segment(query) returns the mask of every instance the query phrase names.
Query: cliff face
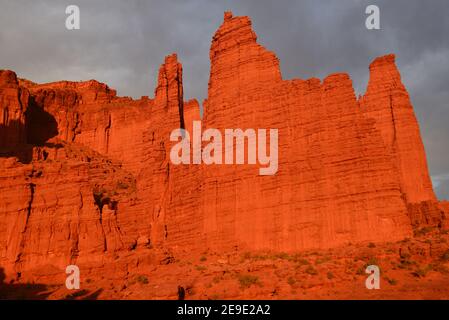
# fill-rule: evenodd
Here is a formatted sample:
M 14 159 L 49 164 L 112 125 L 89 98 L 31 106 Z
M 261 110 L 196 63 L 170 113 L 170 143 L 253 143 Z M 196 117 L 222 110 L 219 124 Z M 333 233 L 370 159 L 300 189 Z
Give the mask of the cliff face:
M 433 193 L 418 125 L 407 93 L 391 55 L 375 59 L 370 68 L 370 80 L 366 95 L 357 101 L 349 75 L 333 74 L 322 80 L 283 80 L 276 55 L 259 45 L 249 17 L 234 17 L 226 12 L 224 22 L 213 37 L 210 53 L 211 67 L 208 96 L 204 104 L 202 131 L 209 128 L 278 129 L 279 159 L 277 174 L 270 176 L 259 176 L 258 165 L 175 165 L 170 162 L 170 151 L 175 142 L 170 141 L 170 133 L 177 128 L 185 128 L 192 134 L 193 121 L 201 119 L 197 100 L 183 102 L 182 66 L 175 55 L 168 56 L 160 69 L 154 99 L 144 97 L 139 100 L 117 97 L 115 91 L 97 81 L 38 84 L 18 79 L 12 71 L 0 71 L 0 221 L 0 262 L 10 276 L 24 277 L 38 274 L 49 276 L 73 262 L 91 270 L 108 269 L 118 276 L 129 273 L 158 248 L 180 248 L 196 251 L 212 248 L 219 249 L 237 246 L 251 250 L 264 249 L 291 251 L 313 248 L 327 248 L 364 241 L 379 242 L 400 240 L 412 236 L 413 227 L 444 226 L 446 205 L 439 206 Z M 29 152 L 27 159 L 19 156 L 24 152 Z M 163 261 L 171 262 L 169 254 Z
M 136 173 L 142 168 L 141 160 L 144 147 L 142 143 L 142 133 L 149 125 L 151 113 L 146 111 L 152 108 L 153 101 L 145 97 L 135 101 L 129 98 L 118 98 L 116 93 L 104 84 L 92 80 L 85 82 L 61 82 L 39 85 L 22 81 L 22 85 L 27 87 L 32 96 L 33 108 L 28 127 L 28 143 L 43 144 L 51 137 L 71 143 L 82 144 L 112 159 L 121 161 L 125 167 Z
M 2 150 L 13 148 L 18 145 L 24 144 L 26 140 L 25 133 L 25 113 L 27 109 L 29 94 L 27 90 L 20 87 L 17 80 L 16 74 L 11 71 L 5 70 L 0 70 L 0 106 L 1 110 L 0 117 L 0 147 Z
M 206 233 L 212 237 L 225 239 L 232 236 L 237 240 L 259 249 L 268 247 L 283 250 L 295 250 L 317 246 L 326 247 L 361 240 L 382 241 L 393 240 L 405 237 L 411 232 L 406 206 L 401 196 L 399 176 L 384 146 L 380 132 L 376 129 L 374 121 L 364 116 L 359 107 L 349 77 L 345 74 L 330 75 L 322 83 L 319 79 L 283 81 L 280 74 L 278 58 L 258 44 L 249 19 L 227 15 L 224 23 L 214 36 L 211 49 L 211 77 L 209 83 L 209 94 L 205 108 L 204 126 L 216 128 L 234 128 L 236 123 L 240 128 L 279 128 L 279 171 L 273 177 L 259 177 L 254 169 L 246 167 L 208 167 L 202 195 L 211 206 L 205 208 Z

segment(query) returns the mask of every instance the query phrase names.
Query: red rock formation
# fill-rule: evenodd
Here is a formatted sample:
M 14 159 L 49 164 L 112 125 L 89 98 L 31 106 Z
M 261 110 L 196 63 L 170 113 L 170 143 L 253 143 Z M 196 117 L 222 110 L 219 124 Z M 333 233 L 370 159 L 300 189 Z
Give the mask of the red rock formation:
M 376 126 L 380 131 L 387 149 L 393 154 L 395 166 L 400 173 L 401 187 L 408 203 L 415 203 L 426 201 L 436 201 L 428 171 L 426 157 L 423 144 L 421 140 L 419 127 L 407 92 L 401 81 L 401 77 L 395 63 L 395 55 L 388 55 L 376 59 L 370 66 L 370 77 L 366 94 L 361 100 L 361 108 L 367 116 L 376 120 Z
M 185 102 L 184 105 L 184 115 L 185 129 L 190 133 L 192 133 L 193 127 L 193 121 L 201 121 L 200 108 L 198 101 L 195 99 Z
M 0 170 L 0 220 L 7 222 L 0 225 L 0 265 L 5 267 L 9 276 L 33 277 L 37 274 L 50 278 L 73 262 L 94 275 L 101 269 L 115 277 L 123 277 L 151 261 L 172 262 L 172 256 L 163 250 L 159 259 L 159 248 L 181 248 L 193 252 L 209 248 L 220 249 L 237 245 L 251 250 L 262 249 L 295 251 L 313 248 L 329 248 L 363 241 L 380 242 L 400 240 L 412 236 L 412 228 L 427 225 L 443 225 L 443 209 L 437 209 L 416 118 L 392 56 L 379 58 L 370 66 L 371 74 L 367 94 L 358 102 L 348 74 L 332 74 L 323 80 L 282 80 L 278 58 L 259 44 L 248 17 L 235 17 L 226 12 L 224 22 L 214 35 L 210 51 L 211 67 L 208 96 L 204 104 L 202 128 L 279 129 L 279 169 L 275 176 L 259 176 L 258 165 L 173 165 L 169 158 L 171 146 L 170 133 L 178 127 L 192 132 L 192 121 L 200 119 L 198 102 L 183 100 L 182 66 L 175 55 L 168 56 L 161 67 L 154 99 L 144 97 L 139 100 L 117 97 L 115 91 L 97 81 L 36 84 L 26 80 L 17 80 L 14 72 L 0 71 L 0 106 L 3 110 L 2 123 Z M 8 145 L 20 150 L 26 144 L 32 152 L 29 162 L 19 161 L 5 150 Z
M 388 55 L 376 59 L 370 66 L 370 77 L 366 94 L 361 98 L 360 103 L 362 110 L 367 117 L 375 119 L 377 127 L 381 133 L 387 152 L 391 153 L 395 169 L 399 172 L 399 178 L 401 190 L 409 207 L 409 214 L 414 226 L 425 224 L 434 225 L 441 222 L 442 214 L 436 199 L 428 171 L 427 162 L 418 124 L 407 91 L 402 83 L 400 74 L 395 64 L 395 55 Z
M 410 235 L 411 230 L 406 207 L 402 199 L 397 174 L 389 156 L 385 151 L 381 136 L 374 126 L 374 121 L 367 119 L 359 109 L 349 77 L 344 74 L 331 75 L 321 83 L 318 79 L 285 81 L 281 79 L 278 60 L 274 55 L 258 45 L 249 18 L 226 16 L 224 23 L 215 34 L 211 49 L 211 75 L 204 121 L 205 127 L 222 128 L 279 128 L 279 171 L 274 177 L 259 177 L 253 168 L 241 167 L 208 168 L 204 184 L 204 202 L 213 204 L 204 209 L 206 232 L 219 241 L 233 237 L 236 241 L 246 243 L 252 248 L 274 248 L 280 250 L 295 250 L 313 247 L 329 247 L 360 240 L 381 241 L 394 240 Z
M 449 201 L 444 201 L 440 202 L 440 207 L 443 212 L 442 216 L 442 220 L 443 220 L 441 224 L 443 229 L 448 229 L 449 227 Z
M 55 121 L 55 132 L 52 136 L 65 141 L 82 144 L 115 160 L 119 160 L 130 170 L 136 173 L 142 168 L 141 158 L 143 150 L 141 132 L 149 126 L 150 112 L 153 101 L 145 97 L 140 100 L 134 101 L 129 98 L 116 98 L 116 92 L 104 84 L 92 80 L 85 82 L 61 82 L 39 85 L 22 82 L 31 92 L 36 110 L 40 110 L 40 113 L 46 113 L 52 116 L 49 121 Z M 43 131 L 50 125 L 42 121 L 37 121 L 31 133 L 31 141 L 36 140 L 40 141 L 38 133 Z
M 18 145 L 26 142 L 25 119 L 25 113 L 27 109 L 29 95 L 27 90 L 19 87 L 17 78 L 14 72 L 6 70 L 0 70 L 0 148 L 14 147 Z
M 0 187 L 0 215 L 2 222 L 0 231 L 1 255 L 0 264 L 14 274 L 19 274 L 24 270 L 51 265 L 60 266 L 70 263 L 83 263 L 88 262 L 97 266 L 101 265 L 104 255 L 112 253 L 117 250 L 124 249 L 129 236 L 138 232 L 127 229 L 140 227 L 132 222 L 140 216 L 132 208 L 135 195 L 135 179 L 109 160 L 94 152 L 81 146 L 61 144 L 54 148 L 40 147 L 36 149 L 34 161 L 27 165 L 20 164 L 12 158 L 1 159 L 1 175 L 5 180 Z M 132 215 L 126 218 L 128 222 L 121 221 L 123 213 Z

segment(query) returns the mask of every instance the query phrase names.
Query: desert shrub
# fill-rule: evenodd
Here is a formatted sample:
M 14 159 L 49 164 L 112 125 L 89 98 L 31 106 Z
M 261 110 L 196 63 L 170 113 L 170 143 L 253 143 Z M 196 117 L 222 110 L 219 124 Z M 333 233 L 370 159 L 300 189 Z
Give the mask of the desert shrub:
M 438 263 L 434 265 L 433 266 L 433 270 L 438 272 L 442 274 L 449 274 L 449 269 L 445 266 L 442 264 Z
M 147 277 L 143 275 L 139 275 L 136 280 L 137 280 L 138 283 L 144 284 L 148 284 L 149 282 L 149 281 Z
M 310 265 L 310 262 L 306 259 L 302 258 L 297 260 L 296 261 L 297 265 L 300 266 Z
M 120 189 L 128 189 L 129 187 L 130 186 L 126 183 L 121 181 L 118 181 L 117 184 L 117 188 Z
M 433 269 L 432 265 L 428 265 L 426 266 L 417 268 L 412 274 L 416 277 L 418 277 L 422 278 L 426 276 L 429 271 L 433 270 Z
M 194 268 L 198 271 L 204 271 L 208 269 L 204 266 L 198 265 Z
M 296 281 L 293 277 L 289 277 L 287 280 L 288 284 L 291 286 L 293 286 L 296 282 Z
M 247 260 L 251 259 L 251 253 L 249 252 L 245 252 L 242 256 L 242 260 Z
M 385 280 L 391 285 L 397 285 L 398 281 L 395 279 L 390 278 L 388 277 L 384 277 Z
M 410 260 L 407 258 L 403 259 L 401 259 L 399 264 L 398 267 L 398 268 L 403 269 L 411 269 L 412 266 L 418 264 L 414 261 Z
M 449 261 L 449 250 L 448 250 L 441 256 L 441 260 L 445 261 Z
M 315 264 L 317 265 L 325 263 L 331 260 L 331 257 L 327 256 L 323 256 L 325 257 L 318 258 L 315 260 Z
M 317 275 L 318 273 L 318 272 L 313 266 L 309 265 L 305 271 L 307 274 L 312 275 Z
M 238 280 L 242 288 L 248 288 L 253 285 L 257 285 L 261 286 L 261 284 L 259 279 L 257 276 L 249 275 L 238 275 Z

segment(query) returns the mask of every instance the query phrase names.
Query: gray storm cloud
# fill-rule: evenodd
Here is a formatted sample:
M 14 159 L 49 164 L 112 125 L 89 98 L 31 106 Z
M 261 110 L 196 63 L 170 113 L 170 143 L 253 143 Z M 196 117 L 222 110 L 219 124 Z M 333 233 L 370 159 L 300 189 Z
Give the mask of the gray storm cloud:
M 449 2 L 445 0 L 386 0 L 382 1 L 346 0 L 304 0 L 300 1 L 286 0 L 269 1 L 265 0 L 215 1 L 204 0 L 126 1 L 104 0 L 37 1 L 27 0 L 0 0 L 0 69 L 12 69 L 21 77 L 38 82 L 97 79 L 118 90 L 118 94 L 137 98 L 143 95 L 153 95 L 158 68 L 166 54 L 176 51 L 184 67 L 184 81 L 186 98 L 197 97 L 200 101 L 206 97 L 209 72 L 209 48 L 212 35 L 221 23 L 224 11 L 231 10 L 237 15 L 250 15 L 260 43 L 276 53 L 280 61 L 284 79 L 296 78 L 323 77 L 330 73 L 344 71 L 351 75 L 357 93 L 363 93 L 368 79 L 368 65 L 377 56 L 392 52 L 397 55 L 397 62 L 417 113 L 428 157 L 430 169 L 438 195 L 442 198 L 449 198 L 449 89 L 449 19 L 445 18 L 449 10 Z M 365 7 L 370 4 L 379 5 L 381 13 L 381 31 L 370 31 L 365 28 Z M 81 30 L 69 31 L 65 28 L 65 8 L 71 4 L 79 5 L 81 13 Z

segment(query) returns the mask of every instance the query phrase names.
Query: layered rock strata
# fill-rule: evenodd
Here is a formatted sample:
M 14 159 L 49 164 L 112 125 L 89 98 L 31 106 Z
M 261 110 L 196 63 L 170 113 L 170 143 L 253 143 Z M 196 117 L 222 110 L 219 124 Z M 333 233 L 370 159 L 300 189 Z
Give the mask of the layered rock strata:
M 313 248 L 327 248 L 365 241 L 376 242 L 397 241 L 413 235 L 413 229 L 428 226 L 445 227 L 446 204 L 438 205 L 429 177 L 426 158 L 416 117 L 392 55 L 377 58 L 370 66 L 370 80 L 366 94 L 357 100 L 349 75 L 343 73 L 330 75 L 324 79 L 283 80 L 277 56 L 258 44 L 249 17 L 235 17 L 226 12 L 225 20 L 213 37 L 210 53 L 211 69 L 207 99 L 203 105 L 202 131 L 212 127 L 223 132 L 228 128 L 279 130 L 278 171 L 274 176 L 259 176 L 259 165 L 175 165 L 170 161 L 171 131 L 180 127 L 192 133 L 193 121 L 200 121 L 200 107 L 196 100 L 185 102 L 183 94 L 182 67 L 175 54 L 167 57 L 160 69 L 154 98 L 143 97 L 138 100 L 117 96 L 115 91 L 97 81 L 38 84 L 18 78 L 12 71 L 0 71 L 0 221 L 0 264 L 11 277 L 24 277 L 31 274 L 51 275 L 74 263 L 93 270 L 106 269 L 122 277 L 143 262 L 138 259 L 162 247 L 198 251 L 207 248 L 218 250 L 236 246 L 250 250 L 267 249 L 281 251 L 296 251 Z M 169 254 L 163 261 L 171 262 Z

